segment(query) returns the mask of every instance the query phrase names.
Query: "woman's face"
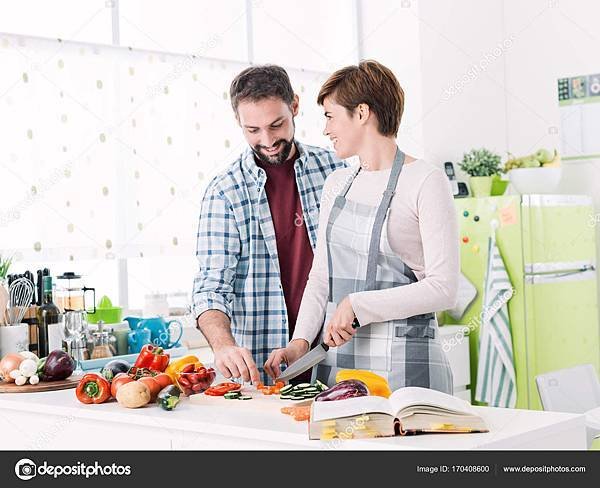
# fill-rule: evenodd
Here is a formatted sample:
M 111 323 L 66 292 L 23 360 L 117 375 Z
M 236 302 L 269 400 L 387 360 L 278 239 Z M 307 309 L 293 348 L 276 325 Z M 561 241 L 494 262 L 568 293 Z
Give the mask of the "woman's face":
M 333 143 L 333 147 L 339 159 L 344 159 L 357 155 L 364 131 L 364 125 L 360 123 L 356 110 L 351 115 L 346 108 L 336 103 L 332 97 L 326 97 L 323 102 L 324 113 L 326 120 L 325 128 L 323 134 L 328 137 Z

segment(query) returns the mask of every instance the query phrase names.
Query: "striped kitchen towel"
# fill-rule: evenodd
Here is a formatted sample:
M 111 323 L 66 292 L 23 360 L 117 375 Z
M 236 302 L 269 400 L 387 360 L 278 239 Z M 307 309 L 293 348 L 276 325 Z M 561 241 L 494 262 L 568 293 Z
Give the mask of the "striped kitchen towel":
M 513 355 L 512 338 L 507 303 L 513 294 L 513 289 L 501 255 L 494 238 L 490 237 L 488 248 L 488 263 L 485 282 L 483 307 L 481 315 L 479 353 L 475 399 L 480 402 L 485 402 L 489 406 L 514 408 L 516 404 L 516 382 Z

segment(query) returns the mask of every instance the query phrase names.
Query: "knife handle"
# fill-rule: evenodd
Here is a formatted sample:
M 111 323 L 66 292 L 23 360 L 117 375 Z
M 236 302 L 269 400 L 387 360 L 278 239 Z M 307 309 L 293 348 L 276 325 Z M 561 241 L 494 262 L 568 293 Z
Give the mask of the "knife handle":
M 358 322 L 357 318 L 355 318 L 352 324 L 352 326 L 355 330 L 356 329 L 360 327 L 360 323 Z M 327 351 L 329 350 L 329 346 L 323 342 L 321 345 L 325 351 Z

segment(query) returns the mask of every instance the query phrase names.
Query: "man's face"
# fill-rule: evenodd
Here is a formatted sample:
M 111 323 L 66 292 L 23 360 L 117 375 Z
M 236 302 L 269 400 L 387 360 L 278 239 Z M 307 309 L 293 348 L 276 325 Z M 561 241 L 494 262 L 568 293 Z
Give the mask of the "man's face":
M 260 161 L 271 164 L 279 164 L 287 160 L 293 153 L 294 147 L 293 142 L 295 129 L 294 118 L 298 112 L 298 98 L 296 95 L 291 107 L 279 98 L 268 98 L 257 101 L 243 101 L 239 103 L 237 117 L 244 134 L 246 140 Z

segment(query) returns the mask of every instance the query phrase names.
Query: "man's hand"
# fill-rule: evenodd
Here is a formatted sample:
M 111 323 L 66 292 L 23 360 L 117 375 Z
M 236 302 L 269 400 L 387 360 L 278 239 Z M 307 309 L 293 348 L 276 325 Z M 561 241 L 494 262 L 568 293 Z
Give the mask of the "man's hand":
M 248 349 L 237 346 L 231 332 L 230 320 L 228 316 L 219 310 L 207 310 L 197 318 L 197 326 L 209 342 L 213 351 L 215 360 L 215 364 L 220 373 L 227 378 L 241 378 L 246 382 L 251 381 L 257 384 L 260 380 L 260 375 L 251 354 Z
M 351 340 L 356 331 L 352 326 L 355 316 L 351 303 L 348 297 L 345 297 L 339 304 L 332 318 L 326 326 L 324 338 L 324 343 L 331 347 L 338 347 Z
M 283 364 L 290 365 L 298 359 L 308 352 L 309 346 L 308 342 L 302 339 L 295 339 L 290 342 L 287 347 L 273 350 L 265 363 L 264 368 L 266 373 L 275 380 L 277 378 L 281 375 L 281 370 L 280 365 Z
M 260 381 L 260 375 L 252 356 L 248 349 L 234 345 L 227 345 L 214 350 L 215 364 L 220 373 L 227 378 L 242 378 L 245 383 L 251 381 L 255 384 Z

